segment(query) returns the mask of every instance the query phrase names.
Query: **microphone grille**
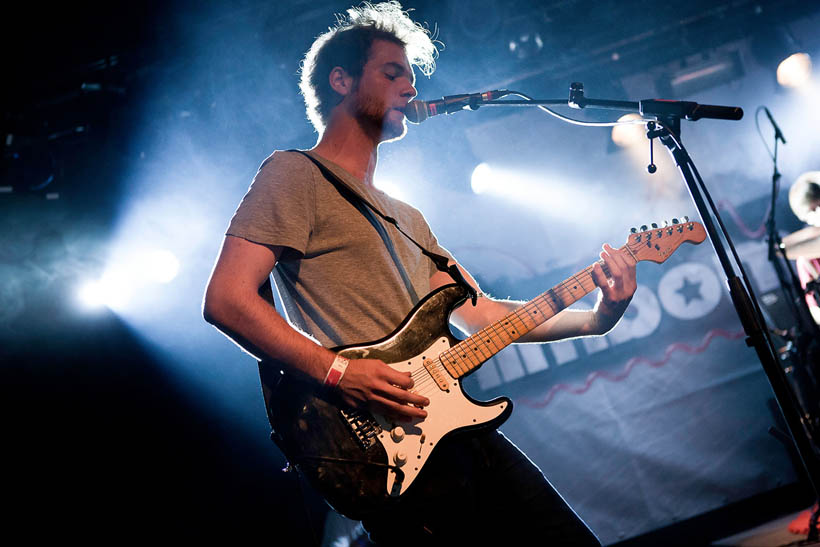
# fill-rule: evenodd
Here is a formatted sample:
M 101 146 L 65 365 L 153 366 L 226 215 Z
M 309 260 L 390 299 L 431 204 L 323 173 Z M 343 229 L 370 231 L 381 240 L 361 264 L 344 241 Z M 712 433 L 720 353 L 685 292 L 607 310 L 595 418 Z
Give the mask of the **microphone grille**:
M 405 107 L 404 112 L 408 121 L 414 124 L 418 124 L 425 120 L 428 116 L 427 110 L 427 106 L 424 101 L 418 100 L 413 100 Z

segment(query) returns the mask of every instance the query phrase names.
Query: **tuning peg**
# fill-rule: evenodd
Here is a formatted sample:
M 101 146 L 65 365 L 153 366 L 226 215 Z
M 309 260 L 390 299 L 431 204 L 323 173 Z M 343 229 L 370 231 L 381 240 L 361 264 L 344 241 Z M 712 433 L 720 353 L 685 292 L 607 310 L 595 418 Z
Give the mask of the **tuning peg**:
M 652 223 L 651 225 L 653 229 L 657 229 L 658 227 L 657 223 Z
M 679 224 L 679 220 L 677 218 L 673 218 L 672 221 L 673 224 Z
M 635 233 L 637 233 L 638 229 L 636 227 L 632 227 L 631 229 L 630 227 L 630 232 L 634 234 Z
M 647 225 L 642 225 L 640 228 L 641 231 L 646 231 L 648 229 Z
M 689 218 L 688 216 L 684 216 L 683 218 L 684 222 L 689 222 Z
M 669 225 L 669 221 L 668 220 L 664 220 L 663 222 L 663 226 L 666 227 Z

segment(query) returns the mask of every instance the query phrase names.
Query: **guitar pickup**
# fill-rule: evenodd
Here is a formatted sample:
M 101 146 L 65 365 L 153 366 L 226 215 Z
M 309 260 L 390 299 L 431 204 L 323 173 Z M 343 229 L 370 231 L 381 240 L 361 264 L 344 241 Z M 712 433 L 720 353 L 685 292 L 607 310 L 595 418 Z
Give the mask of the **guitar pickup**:
M 424 360 L 424 366 L 425 368 L 434 380 L 438 386 L 440 390 L 445 391 L 449 390 L 449 385 L 445 376 L 442 371 L 442 367 L 437 366 L 437 361 L 429 360 Z

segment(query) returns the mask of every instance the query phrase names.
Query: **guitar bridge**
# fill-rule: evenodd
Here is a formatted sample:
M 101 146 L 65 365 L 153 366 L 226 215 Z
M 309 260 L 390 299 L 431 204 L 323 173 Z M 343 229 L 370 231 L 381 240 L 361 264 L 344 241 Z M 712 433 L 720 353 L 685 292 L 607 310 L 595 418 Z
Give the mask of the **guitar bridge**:
M 376 437 L 382 432 L 382 428 L 374 418 L 367 413 L 359 410 L 352 409 L 350 410 L 340 410 L 340 413 L 351 430 L 363 450 L 369 449 L 376 441 Z

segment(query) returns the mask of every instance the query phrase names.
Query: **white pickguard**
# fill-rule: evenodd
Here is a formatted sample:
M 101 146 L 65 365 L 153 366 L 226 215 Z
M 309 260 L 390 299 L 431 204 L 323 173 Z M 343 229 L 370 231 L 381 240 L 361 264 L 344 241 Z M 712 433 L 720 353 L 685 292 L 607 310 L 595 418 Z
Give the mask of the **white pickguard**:
M 391 496 L 401 495 L 412 483 L 420 472 L 436 445 L 446 434 L 463 427 L 479 425 L 491 421 L 503 413 L 507 406 L 507 401 L 488 406 L 478 406 L 466 398 L 457 379 L 453 379 L 439 361 L 437 364 L 447 379 L 449 386 L 449 391 L 443 391 L 431 380 L 420 387 L 421 381 L 417 381 L 418 392 L 429 399 L 430 403 L 425 409 L 428 414 L 426 418 L 394 423 L 374 413 L 374 417 L 384 429 L 377 437 L 387 453 L 389 464 L 399 466 L 404 474 L 403 480 L 398 481 L 396 472 L 392 469 L 387 472 L 387 490 Z M 423 353 L 405 362 L 388 364 L 393 368 L 401 372 L 421 370 L 425 360 L 435 359 L 438 355 L 450 347 L 447 338 L 440 338 Z M 404 434 L 402 440 L 395 440 L 393 433 L 396 426 L 400 426 Z

